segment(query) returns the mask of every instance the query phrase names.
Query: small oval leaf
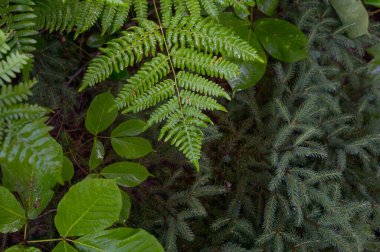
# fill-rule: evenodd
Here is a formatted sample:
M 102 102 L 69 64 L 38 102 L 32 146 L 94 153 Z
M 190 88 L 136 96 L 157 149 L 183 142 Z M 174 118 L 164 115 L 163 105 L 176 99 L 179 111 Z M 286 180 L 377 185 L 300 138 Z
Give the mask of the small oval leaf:
M 129 159 L 134 159 L 143 157 L 153 151 L 152 147 L 150 142 L 144 138 L 138 137 L 128 137 L 118 138 L 112 137 L 111 140 L 111 144 L 116 153 L 120 156 Z
M 74 168 L 72 163 L 70 159 L 65 156 L 63 156 L 62 169 L 62 175 L 63 181 L 68 182 L 70 182 L 72 178 L 74 175 Z
M 268 53 L 275 58 L 287 62 L 293 62 L 298 61 L 307 57 L 308 56 L 307 47 L 307 39 L 305 35 L 297 27 L 290 23 L 286 21 L 278 19 L 272 18 L 264 18 L 260 19 L 254 23 L 254 30 L 260 42 Z
M 122 205 L 120 190 L 114 180 L 102 179 L 86 179 L 71 187 L 69 191 L 65 195 L 58 205 L 57 212 L 54 222 L 59 234 L 64 237 L 73 236 L 79 236 L 100 231 L 111 226 L 114 222 L 118 220 Z
M 121 137 L 132 136 L 136 136 L 145 131 L 147 124 L 145 121 L 137 119 L 130 119 L 132 120 L 128 120 L 118 125 L 111 133 L 111 137 Z
M 90 156 L 89 163 L 89 167 L 91 171 L 98 167 L 101 163 L 104 158 L 105 152 L 104 146 L 103 145 L 101 141 L 95 137 L 94 140 L 92 150 Z
M 86 116 L 85 123 L 86 129 L 90 132 L 95 136 L 109 127 L 113 123 L 117 116 L 117 110 L 114 106 L 114 98 L 111 93 L 105 92 L 96 96 L 92 101 L 89 107 Z
M 119 221 L 124 224 L 126 223 L 129 217 L 131 207 L 131 203 L 129 195 L 126 192 L 122 191 L 121 190 L 122 198 L 122 209 L 120 213 Z
M 117 179 L 118 185 L 129 187 L 133 187 L 138 185 L 145 181 L 150 174 L 143 165 L 137 163 L 129 162 L 118 162 L 107 166 L 101 171 L 101 175 L 107 178 L 113 179 Z

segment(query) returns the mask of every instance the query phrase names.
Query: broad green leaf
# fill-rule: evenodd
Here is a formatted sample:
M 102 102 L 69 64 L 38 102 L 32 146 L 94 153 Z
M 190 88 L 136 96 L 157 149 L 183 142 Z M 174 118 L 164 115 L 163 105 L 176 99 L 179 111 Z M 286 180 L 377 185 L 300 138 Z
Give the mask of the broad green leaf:
M 374 6 L 380 8 L 380 0 L 364 0 L 364 2 L 365 4 Z
M 41 250 L 37 248 L 31 247 L 26 247 L 19 245 L 15 245 L 17 246 L 14 246 L 5 250 L 4 252 L 41 252 Z
M 111 137 L 121 137 L 132 136 L 136 136 L 145 131 L 145 126 L 146 128 L 147 124 L 145 121 L 137 119 L 130 119 L 132 120 L 128 120 L 118 125 L 111 133 Z
M 330 0 L 330 3 L 336 11 L 339 17 L 346 29 L 348 35 L 351 39 L 359 37 L 363 35 L 369 35 L 368 29 L 369 23 L 369 17 L 367 12 L 362 2 L 357 0 L 344 0 L 346 1 L 338 0 Z
M 371 47 L 367 49 L 367 51 L 372 57 L 376 58 L 380 58 L 380 43 L 378 43 L 376 44 Z
M 138 185 L 145 181 L 150 174 L 143 165 L 137 163 L 129 162 L 118 162 L 107 166 L 101 171 L 101 175 L 107 178 L 113 179 L 117 179 L 118 185 L 129 187 L 133 187 Z
M 275 58 L 287 62 L 293 62 L 301 60 L 307 57 L 308 54 L 307 49 L 307 39 L 305 35 L 297 27 L 286 21 L 278 19 L 272 18 L 264 18 L 260 19 L 254 23 L 254 30 L 256 34 L 258 39 L 268 53 Z
M 62 169 L 62 175 L 63 181 L 68 182 L 70 182 L 72 178 L 74 175 L 74 168 L 72 163 L 69 158 L 68 158 L 65 156 L 63 156 Z
M 20 204 L 15 197 L 9 190 L 4 187 L 0 186 L 0 233 L 8 233 L 15 232 L 21 229 L 21 228 L 25 223 L 26 218 L 24 209 L 22 208 Z
M 240 70 L 240 74 L 237 78 L 229 79 L 228 82 L 233 90 L 234 92 L 246 89 L 251 87 L 255 85 L 262 77 L 265 73 L 267 64 L 267 57 L 265 52 L 258 41 L 255 34 L 250 27 L 250 22 L 246 20 L 242 20 L 238 18 L 232 13 L 224 13 L 222 18 L 220 22 L 226 26 L 231 28 L 238 36 L 244 39 L 249 42 L 249 44 L 257 50 L 258 54 L 263 60 L 263 62 L 257 61 L 251 62 L 233 59 L 228 59 L 239 66 Z
M 144 138 L 138 137 L 128 137 L 118 138 L 112 137 L 111 140 L 111 144 L 116 153 L 120 156 L 129 159 L 134 159 L 143 157 L 153 151 L 152 147 L 150 142 Z
M 63 156 L 62 147 L 49 134 L 50 128 L 45 126 L 43 121 L 38 121 L 28 124 L 20 130 L 11 142 L 12 152 L 9 153 L 7 160 L 2 161 L 2 177 L 3 185 L 13 192 L 17 192 L 21 199 L 28 219 L 35 219 L 45 208 L 54 194 L 51 189 L 58 183 L 63 183 L 62 174 L 62 168 Z
M 140 229 L 124 228 L 117 228 L 114 229 L 103 231 L 97 233 L 84 236 L 75 241 L 74 242 L 76 247 L 82 252 L 92 252 L 96 251 L 113 252 L 119 252 L 123 251 L 134 252 L 140 252 L 144 251 L 151 252 L 162 252 L 164 251 L 161 245 L 154 236 L 150 234 L 144 230 Z
M 59 242 L 57 246 L 51 251 L 53 252 L 77 252 L 77 250 L 69 244 L 66 242 L 62 241 L 60 242 Z
M 257 0 L 256 2 L 259 9 L 262 12 L 268 16 L 272 16 L 274 13 L 280 2 L 280 0 Z
M 101 163 L 104 158 L 105 152 L 104 146 L 103 145 L 101 141 L 95 137 L 94 140 L 92 150 L 90 156 L 89 163 L 89 167 L 91 171 L 98 167 Z
M 102 46 L 105 42 L 104 37 L 99 34 L 93 34 L 89 36 L 87 40 L 86 45 L 91 48 L 98 48 Z
M 65 195 L 58 205 L 57 212 L 55 219 L 55 226 L 62 237 L 74 236 L 79 236 L 100 231 L 111 226 L 114 222 L 118 220 L 122 205 L 122 201 L 120 191 L 115 181 L 106 179 L 86 179 L 71 187 L 69 191 Z
M 122 191 L 121 190 L 122 198 L 122 209 L 120 213 L 119 221 L 123 223 L 124 224 L 126 223 L 129 217 L 131 207 L 131 203 L 129 195 L 126 192 Z
M 114 98 L 110 92 L 105 92 L 96 96 L 92 101 L 89 107 L 86 115 L 85 124 L 86 128 L 95 136 L 109 127 L 113 123 L 117 116 L 117 110 L 114 106 Z

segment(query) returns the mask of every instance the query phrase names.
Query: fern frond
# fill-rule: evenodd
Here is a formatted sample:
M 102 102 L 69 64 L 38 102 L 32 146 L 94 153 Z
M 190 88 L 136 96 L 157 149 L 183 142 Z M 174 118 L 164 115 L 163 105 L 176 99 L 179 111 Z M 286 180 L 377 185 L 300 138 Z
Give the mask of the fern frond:
M 161 0 L 160 3 L 161 8 L 162 20 L 163 26 L 167 26 L 169 23 L 171 19 L 173 14 L 172 12 L 173 0 Z
M 40 118 L 45 115 L 47 114 L 48 110 L 44 108 L 37 105 L 23 104 L 15 104 L 17 105 L 12 105 L 8 107 L 1 107 L 0 110 L 0 115 L 2 120 L 18 120 L 25 119 L 29 121 L 31 121 Z
M 133 0 L 134 9 L 137 17 L 138 18 L 144 19 L 147 18 L 148 2 L 145 0 Z
M 145 63 L 141 68 L 135 75 L 128 79 L 126 84 L 125 84 L 115 100 L 117 107 L 121 109 L 128 105 L 145 91 L 152 86 L 169 73 L 170 69 L 167 55 L 159 54 L 150 61 Z
M 29 53 L 35 50 L 34 45 L 37 41 L 30 37 L 36 35 L 37 31 L 33 30 L 35 25 L 35 20 L 36 16 L 34 13 L 34 9 L 35 3 L 30 0 L 25 0 L 21 1 L 17 0 L 10 0 L 8 1 L 1 1 L 0 6 L 0 25 L 5 33 L 11 33 L 11 39 L 6 43 L 12 48 L 16 48 L 25 53 Z
M 185 0 L 186 5 L 190 15 L 193 17 L 200 17 L 201 13 L 201 7 L 198 1 L 199 0 Z
M 35 85 L 36 81 L 27 81 L 14 86 L 10 85 L 4 85 L 1 87 L 0 94 L 0 106 L 4 106 L 3 107 L 18 103 L 20 103 L 27 100 L 30 95 L 33 93 L 29 90 Z
M 166 103 L 157 108 L 155 111 L 151 113 L 148 122 L 147 120 L 147 124 L 149 127 L 157 123 L 161 122 L 169 117 L 169 115 L 170 115 L 179 109 L 179 106 L 178 97 L 173 97 Z
M 113 71 L 117 72 L 142 60 L 143 56 L 147 57 L 155 55 L 157 45 L 162 52 L 165 43 L 167 54 L 159 53 L 151 61 L 145 62 L 137 73 L 128 79 L 115 100 L 115 106 L 124 113 L 131 112 L 136 113 L 157 105 L 162 104 L 150 115 L 148 126 L 164 121 L 159 137 L 177 147 L 194 166 L 199 169 L 198 161 L 201 155 L 201 147 L 203 139 L 202 129 L 213 123 L 209 117 L 204 114 L 202 110 L 213 110 L 226 111 L 225 107 L 221 105 L 211 96 L 222 97 L 231 100 L 230 96 L 217 84 L 197 74 L 211 77 L 230 78 L 238 76 L 239 68 L 236 64 L 215 55 L 220 52 L 224 55 L 249 60 L 258 60 L 255 49 L 250 47 L 248 43 L 235 36 L 231 35 L 231 31 L 218 25 L 210 26 L 210 19 L 192 18 L 176 15 L 169 23 L 169 27 L 162 27 L 166 33 L 154 23 L 145 19 L 138 19 L 139 27 L 132 27 L 129 31 L 123 32 L 121 37 L 113 40 L 106 45 L 108 46 L 99 50 L 103 53 L 90 63 L 82 84 L 81 90 L 88 86 L 92 86 L 108 77 Z M 186 2 L 193 11 L 200 11 L 199 2 L 195 0 Z M 166 16 L 170 15 L 173 1 L 163 1 Z M 168 76 L 171 71 L 173 79 L 160 80 Z M 185 69 L 198 74 L 185 72 Z M 183 70 L 177 72 L 176 68 Z
M 175 46 L 195 48 L 206 52 L 215 53 L 221 52 L 223 56 L 240 59 L 247 61 L 252 61 L 261 60 L 255 49 L 250 46 L 246 41 L 234 35 L 234 32 L 230 29 L 222 25 L 218 24 L 210 18 L 203 19 L 191 17 L 183 17 L 182 19 L 174 18 L 172 20 L 167 28 L 166 37 L 169 47 L 177 47 Z
M 211 16 L 211 17 L 215 17 L 218 16 L 219 12 L 218 13 L 218 8 L 213 1 L 207 0 L 201 0 L 201 2 L 207 14 Z
M 223 90 L 224 89 L 215 83 L 201 76 L 194 74 L 182 71 L 181 71 L 177 73 L 178 86 L 185 89 L 201 93 L 202 94 L 219 97 L 223 97 L 227 99 L 227 100 L 231 100 L 231 97 Z
M 174 67 L 184 70 L 186 68 L 192 71 L 200 74 L 209 76 L 214 77 L 227 78 L 232 78 L 237 76 L 239 72 L 238 66 L 230 61 L 212 55 L 200 53 L 193 49 L 182 48 L 176 49 L 173 48 L 170 54 L 171 55 Z
M 190 106 L 203 110 L 218 110 L 222 111 L 227 112 L 226 108 L 219 104 L 215 99 L 205 96 L 200 95 L 192 92 L 191 91 L 181 90 L 180 93 L 181 100 L 183 105 Z
M 11 78 L 15 78 L 16 77 L 16 73 L 19 73 L 24 65 L 28 63 L 27 62 L 28 56 L 27 56 L 16 51 L 16 52 L 9 54 L 6 58 L 6 59 L 1 61 L 0 64 L 0 86 L 4 84 L 4 81 L 9 83 L 10 81 L 11 83 Z
M 146 109 L 153 106 L 166 99 L 173 96 L 175 92 L 175 82 L 169 79 L 162 82 L 156 85 L 150 89 L 145 94 L 138 98 L 133 102 L 133 105 L 122 111 L 122 113 L 126 113 L 131 112 L 136 113 L 138 112 Z
M 83 1 L 77 0 L 68 0 L 64 1 L 60 0 L 36 0 L 35 12 L 37 15 L 36 24 L 36 28 L 41 29 L 46 28 L 49 32 L 56 31 L 66 31 L 70 32 L 74 27 L 76 28 L 75 37 L 91 28 L 97 20 L 101 20 L 102 34 L 105 34 L 108 30 L 111 34 L 119 30 L 128 18 L 129 11 L 132 4 L 132 0 L 117 1 L 107 0 L 87 0 Z
M 151 29 L 144 29 L 140 27 L 135 27 L 132 31 L 122 32 L 122 37 L 115 39 L 108 43 L 106 48 L 102 48 L 101 50 L 103 54 L 93 60 L 90 64 L 88 68 L 81 87 L 80 91 L 89 86 L 92 86 L 101 81 L 105 80 L 113 71 L 118 72 L 124 69 L 124 68 L 142 60 L 143 54 L 147 55 L 150 53 L 155 56 L 157 43 L 162 45 L 162 37 L 158 30 L 158 26 L 153 22 L 143 22 L 144 25 Z
M 205 126 L 205 123 L 201 121 L 191 117 L 186 117 L 185 114 L 181 121 L 172 128 L 168 132 L 164 140 L 167 141 L 171 140 L 171 144 L 178 148 L 185 156 L 191 163 L 193 163 L 197 171 L 199 171 L 199 165 L 198 161 L 200 158 L 203 135 L 202 131 L 200 130 L 200 126 Z
M 111 34 L 116 32 L 118 30 L 123 26 L 125 21 L 127 20 L 130 8 L 132 4 L 132 0 L 125 0 L 127 1 L 123 1 L 120 3 L 116 4 L 112 1 L 113 2 L 108 2 L 106 3 L 101 16 L 102 35 L 106 33 L 109 30 Z

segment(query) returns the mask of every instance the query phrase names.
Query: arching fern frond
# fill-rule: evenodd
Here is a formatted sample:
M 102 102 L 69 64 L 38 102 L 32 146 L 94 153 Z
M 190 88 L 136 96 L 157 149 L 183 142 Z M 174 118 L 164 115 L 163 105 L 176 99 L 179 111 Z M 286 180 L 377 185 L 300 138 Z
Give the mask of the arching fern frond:
M 114 0 L 87 0 L 83 1 L 77 0 L 68 0 L 64 1 L 60 0 L 36 0 L 35 12 L 37 16 L 36 25 L 38 29 L 46 28 L 49 32 L 56 31 L 70 31 L 75 28 L 75 37 L 91 28 L 97 20 L 101 20 L 102 34 L 106 33 L 108 31 L 112 34 L 121 28 L 127 19 L 130 8 L 132 4 L 132 0 Z
M 189 90 L 204 94 L 206 95 L 219 97 L 223 97 L 229 100 L 231 100 L 230 96 L 225 92 L 223 88 L 222 88 L 214 82 L 211 81 L 201 76 L 187 72 L 181 71 L 177 74 L 178 83 L 179 87 Z
M 11 82 L 11 78 L 15 78 L 16 77 L 16 73 L 19 73 L 23 67 L 23 66 L 27 64 L 28 56 L 27 56 L 16 51 L 11 53 L 7 56 L 5 60 L 0 61 L 0 86 L 4 84 L 4 80 L 6 82 Z
M 163 48 L 163 40 L 158 30 L 159 30 L 158 26 L 153 22 L 143 22 L 145 29 L 141 27 L 134 27 L 132 30 L 123 32 L 121 37 L 113 40 L 107 44 L 109 46 L 100 50 L 105 53 L 94 59 L 91 63 L 83 80 L 83 81 L 80 91 L 89 86 L 92 86 L 110 76 L 113 71 L 118 72 L 124 69 L 125 67 L 134 65 L 137 62 L 141 61 L 144 55 L 148 56 L 150 54 L 155 55 L 157 43 L 159 44 L 161 49 Z
M 145 0 L 133 0 L 134 9 L 136 14 L 137 18 L 141 18 L 142 19 L 147 18 L 148 2 Z
M 225 59 L 224 56 L 251 61 L 259 60 L 255 49 L 238 37 L 233 35 L 230 30 L 215 23 L 210 19 L 183 17 L 177 15 L 165 26 L 161 28 L 151 21 L 138 19 L 140 26 L 132 28 L 128 31 L 124 32 L 120 38 L 115 39 L 108 43 L 106 48 L 101 49 L 102 54 L 91 62 L 84 77 L 81 90 L 88 86 L 92 86 L 108 77 L 113 71 L 117 72 L 142 60 L 143 57 L 155 56 L 149 61 L 145 62 L 137 73 L 128 79 L 115 100 L 115 106 L 125 113 L 131 112 L 136 113 L 155 106 L 159 106 L 149 115 L 148 127 L 156 123 L 164 122 L 160 132 L 159 138 L 169 142 L 180 150 L 185 156 L 199 170 L 198 161 L 201 155 L 201 147 L 203 139 L 202 129 L 213 123 L 208 116 L 203 113 L 204 110 L 215 111 L 226 111 L 225 107 L 219 104 L 214 97 L 223 97 L 230 100 L 228 93 L 216 83 L 204 77 L 227 78 L 232 78 L 239 75 L 239 69 L 237 65 Z M 173 1 L 167 1 L 166 11 L 171 12 L 171 8 L 168 7 Z M 165 45 L 165 52 L 156 54 L 156 47 L 162 51 Z
M 182 48 L 178 49 L 173 49 L 171 52 L 171 56 L 173 60 L 173 65 L 177 68 L 184 70 L 185 68 L 189 70 L 200 74 L 205 75 L 212 77 L 229 78 L 236 76 L 239 72 L 237 65 L 232 63 L 231 62 L 210 54 L 201 53 L 193 49 Z
M 36 40 L 32 39 L 32 36 L 37 34 L 37 31 L 34 30 L 36 16 L 34 12 L 35 3 L 30 0 L 5 0 L 0 2 L 0 28 L 6 33 L 11 33 L 11 39 L 7 43 L 11 48 L 15 48 L 25 53 L 29 53 L 35 50 L 34 45 L 36 42 Z
M 8 106 L 14 104 L 20 103 L 27 100 L 30 95 L 33 93 L 29 90 L 35 85 L 36 81 L 27 81 L 16 85 L 3 85 L 0 90 L 0 106 L 3 107 Z
M 169 47 L 173 47 L 177 46 L 194 48 L 198 50 L 210 53 L 220 53 L 224 56 L 250 61 L 260 60 L 255 49 L 252 48 L 246 41 L 239 38 L 228 28 L 214 22 L 212 19 L 208 18 L 204 19 L 191 17 L 183 17 L 183 18 L 176 16 L 172 20 L 167 28 L 166 37 Z

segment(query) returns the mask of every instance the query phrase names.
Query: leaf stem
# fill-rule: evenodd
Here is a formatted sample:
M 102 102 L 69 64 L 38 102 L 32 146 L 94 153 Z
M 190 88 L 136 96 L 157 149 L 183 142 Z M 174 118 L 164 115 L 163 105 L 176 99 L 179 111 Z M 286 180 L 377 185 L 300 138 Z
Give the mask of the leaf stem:
M 27 235 L 28 221 L 26 220 L 24 228 L 23 240 L 26 241 L 27 239 Z
M 65 240 L 62 238 L 55 238 L 51 239 L 47 239 L 37 240 L 27 241 L 27 243 L 41 243 L 50 242 L 61 241 Z

